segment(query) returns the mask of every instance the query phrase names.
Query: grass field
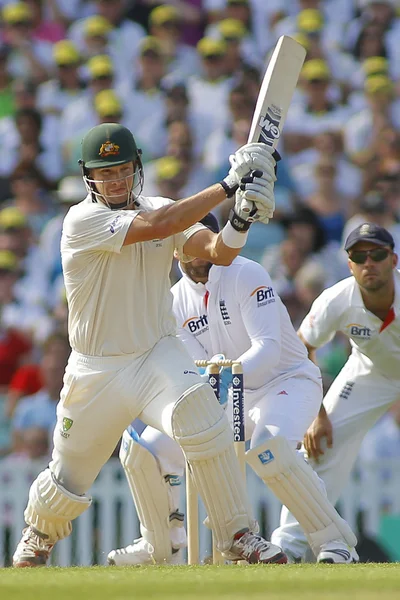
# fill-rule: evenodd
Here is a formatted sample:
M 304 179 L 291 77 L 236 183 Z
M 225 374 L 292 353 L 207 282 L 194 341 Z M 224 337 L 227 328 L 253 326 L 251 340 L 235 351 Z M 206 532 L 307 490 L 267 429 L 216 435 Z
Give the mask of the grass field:
M 145 599 L 182 600 L 215 600 L 219 599 L 242 600 L 278 600 L 282 599 L 309 600 L 359 600 L 398 600 L 400 596 L 400 568 L 400 564 L 319 565 L 223 566 L 119 568 L 113 567 L 25 569 L 18 570 L 6 569 L 0 570 L 0 598 L 6 600 L 141 600 Z

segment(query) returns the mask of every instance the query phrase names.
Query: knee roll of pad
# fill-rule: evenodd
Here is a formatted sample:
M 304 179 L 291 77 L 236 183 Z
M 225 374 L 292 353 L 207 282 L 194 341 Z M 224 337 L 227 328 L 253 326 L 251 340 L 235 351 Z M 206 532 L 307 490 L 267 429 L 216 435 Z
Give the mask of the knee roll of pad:
M 48 536 L 51 541 L 56 541 L 68 536 L 72 530 L 72 526 L 71 521 L 80 515 L 90 506 L 92 499 L 86 496 L 78 496 L 70 492 L 61 486 L 56 480 L 49 468 L 39 474 L 39 475 L 30 488 L 28 504 L 24 513 L 24 517 L 27 524 L 32 526 L 40 532 Z
M 348 524 L 340 516 L 327 498 L 322 489 L 317 476 L 307 462 L 293 449 L 285 438 L 278 436 L 245 453 L 247 461 L 256 473 L 268 486 L 271 490 L 296 518 L 303 530 L 315 554 L 317 554 L 321 545 L 336 539 L 343 539 L 351 548 L 357 544 L 357 539 Z
M 212 390 L 208 384 L 198 384 L 187 390 L 179 399 L 172 412 L 172 429 L 174 437 L 181 447 L 187 459 L 193 461 L 211 459 L 228 448 L 232 444 L 233 436 L 225 412 L 218 402 Z

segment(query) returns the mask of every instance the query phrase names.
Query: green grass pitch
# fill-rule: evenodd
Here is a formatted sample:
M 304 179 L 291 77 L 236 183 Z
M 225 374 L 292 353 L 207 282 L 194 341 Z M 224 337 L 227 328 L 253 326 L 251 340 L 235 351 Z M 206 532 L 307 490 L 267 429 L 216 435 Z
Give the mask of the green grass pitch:
M 6 600 L 148 600 L 152 599 L 173 600 L 215 600 L 219 599 L 234 600 L 339 600 L 398 600 L 400 596 L 400 568 L 400 564 L 313 565 L 228 566 L 158 567 L 121 568 L 113 567 L 72 568 L 0 569 L 0 597 Z

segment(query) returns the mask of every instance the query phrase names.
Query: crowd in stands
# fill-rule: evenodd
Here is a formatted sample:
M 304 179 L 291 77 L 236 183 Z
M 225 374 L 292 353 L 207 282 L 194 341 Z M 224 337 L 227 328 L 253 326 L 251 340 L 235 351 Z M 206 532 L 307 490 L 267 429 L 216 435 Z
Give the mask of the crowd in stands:
M 86 196 L 78 162 L 82 137 L 89 128 L 101 122 L 120 122 L 131 129 L 144 156 L 144 195 L 159 195 L 179 200 L 221 179 L 227 173 L 229 154 L 246 141 L 267 58 L 280 35 L 289 34 L 307 49 L 307 57 L 278 148 L 282 156 L 276 188 L 276 214 L 270 225 L 253 224 L 243 254 L 266 266 L 297 327 L 322 289 L 349 275 L 342 241 L 353 228 L 367 220 L 389 228 L 400 249 L 400 0 L 169 0 L 0 0 L 0 453 L 7 462 L 47 456 L 51 450 L 51 433 L 68 353 L 67 312 L 59 249 L 63 218 L 69 207 Z M 348 346 L 339 336 L 319 356 L 327 386 L 337 373 L 348 355 Z M 380 427 L 391 434 L 391 454 L 400 455 L 400 425 L 397 410 Z M 223 226 L 232 202 L 228 199 L 216 213 Z

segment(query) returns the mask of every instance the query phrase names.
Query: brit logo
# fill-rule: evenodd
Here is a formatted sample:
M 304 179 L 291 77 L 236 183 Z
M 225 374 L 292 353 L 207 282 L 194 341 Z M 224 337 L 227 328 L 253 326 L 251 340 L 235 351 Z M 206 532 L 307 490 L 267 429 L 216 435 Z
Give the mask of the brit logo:
M 275 460 L 275 458 L 272 452 L 268 449 L 258 455 L 258 457 L 261 463 L 263 464 L 267 464 Z
M 345 326 L 346 330 L 347 329 L 350 336 L 362 339 L 367 339 L 371 338 L 371 329 L 363 325 L 361 325 L 357 323 L 352 323 Z
M 227 310 L 225 300 L 220 300 L 219 304 L 220 308 L 221 315 L 225 325 L 227 325 L 231 324 L 231 322 L 229 314 Z
M 272 106 L 268 107 L 265 116 L 262 115 L 260 116 L 259 125 L 261 129 L 258 140 L 272 147 L 277 139 L 279 139 L 280 135 L 280 130 L 279 128 L 282 116 L 281 109 L 273 104 Z
M 188 319 L 183 323 L 182 327 L 184 328 L 187 326 L 190 332 L 196 336 L 208 330 L 208 318 L 206 314 L 200 316 L 193 316 Z
M 275 302 L 274 292 L 272 287 L 269 287 L 264 285 L 256 288 L 250 295 L 250 297 L 255 296 L 257 301 L 257 306 L 260 307 Z

